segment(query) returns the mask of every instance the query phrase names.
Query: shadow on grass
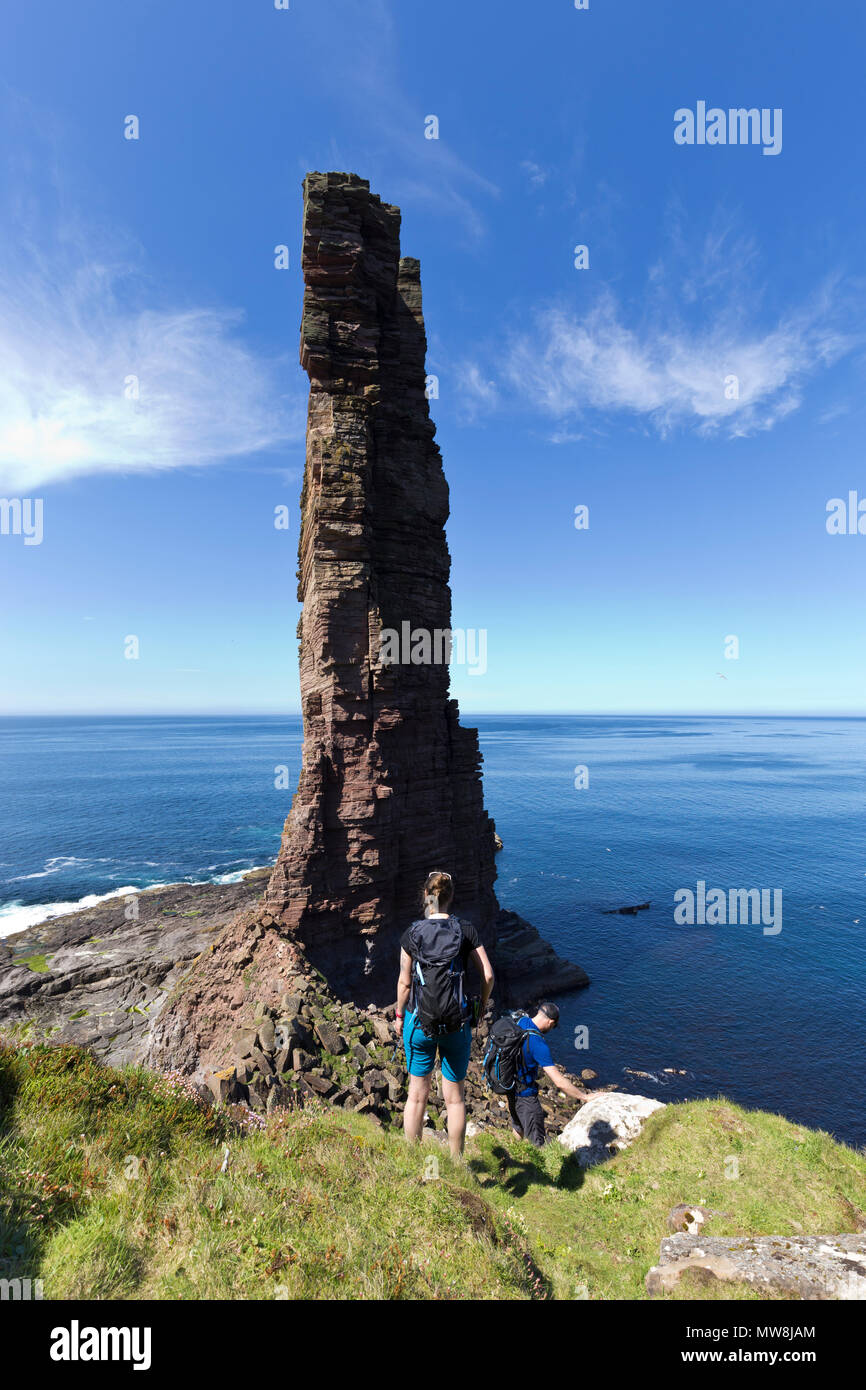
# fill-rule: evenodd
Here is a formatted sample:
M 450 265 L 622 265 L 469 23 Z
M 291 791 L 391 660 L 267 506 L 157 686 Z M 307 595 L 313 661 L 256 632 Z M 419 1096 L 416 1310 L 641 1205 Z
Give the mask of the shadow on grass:
M 585 1172 L 574 1155 L 568 1154 L 564 1157 L 557 1176 L 552 1176 L 545 1168 L 541 1156 L 522 1159 L 501 1146 L 496 1146 L 490 1152 L 490 1160 L 472 1159 L 468 1165 L 478 1179 L 485 1175 L 498 1182 L 504 1191 L 516 1198 L 524 1196 L 531 1186 L 541 1186 L 570 1191 L 579 1189 L 584 1182 Z M 493 1173 L 491 1159 L 498 1165 L 498 1174 Z

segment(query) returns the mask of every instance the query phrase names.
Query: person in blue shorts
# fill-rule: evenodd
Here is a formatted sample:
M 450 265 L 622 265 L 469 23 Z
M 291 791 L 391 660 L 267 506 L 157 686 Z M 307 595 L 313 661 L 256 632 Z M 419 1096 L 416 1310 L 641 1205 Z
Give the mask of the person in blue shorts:
M 484 1013 L 494 982 L 493 969 L 473 925 L 449 914 L 454 894 L 451 876 L 438 870 L 428 875 L 423 892 L 424 918 L 414 923 L 402 936 L 395 1022 L 404 1043 L 409 1077 L 408 1096 L 404 1110 L 404 1134 L 409 1141 L 420 1141 L 437 1053 L 441 1060 L 443 1092 L 446 1108 L 450 1150 L 455 1157 L 462 1155 L 465 1135 L 464 1082 L 470 1056 L 473 1026 Z M 481 978 L 481 1000 L 471 1000 L 466 987 L 466 973 L 471 962 Z
M 559 1009 L 553 1002 L 542 1002 L 533 1017 L 524 1014 L 517 1022 L 527 1033 L 518 1065 L 518 1082 L 515 1090 L 507 1095 L 513 1131 L 518 1138 L 524 1138 L 537 1147 L 542 1147 L 546 1140 L 544 1113 L 539 1097 L 538 1082 L 539 1074 L 542 1070 L 558 1090 L 575 1099 L 585 1102 L 591 1099 L 591 1093 L 574 1086 L 554 1063 L 545 1034 L 556 1028 L 559 1022 Z

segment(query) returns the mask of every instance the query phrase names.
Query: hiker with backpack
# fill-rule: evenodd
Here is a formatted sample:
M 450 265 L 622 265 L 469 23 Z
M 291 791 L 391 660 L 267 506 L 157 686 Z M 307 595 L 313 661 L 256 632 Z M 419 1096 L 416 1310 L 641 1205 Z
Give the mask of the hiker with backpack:
M 437 1052 L 441 1060 L 443 1093 L 446 1107 L 449 1142 L 452 1155 L 458 1158 L 463 1152 L 465 1125 L 464 1083 L 470 1055 L 473 1027 L 484 1013 L 494 982 L 492 967 L 474 926 L 450 914 L 454 891 L 451 875 L 436 870 L 428 876 L 423 889 L 424 917 L 413 923 L 402 936 L 395 1022 L 403 1038 L 409 1075 L 408 1096 L 404 1110 L 404 1132 L 407 1139 L 420 1142 Z M 466 988 L 467 967 L 471 960 L 481 978 L 481 999 L 471 999 Z
M 502 1017 L 492 1025 L 483 1064 L 487 1081 L 495 1093 L 505 1096 L 511 1118 L 513 1131 L 518 1138 L 524 1138 L 537 1147 L 542 1147 L 546 1141 L 544 1112 L 538 1094 L 539 1071 L 544 1071 L 556 1088 L 572 1098 L 585 1102 L 592 1098 L 591 1093 L 574 1086 L 554 1063 L 545 1035 L 559 1024 L 559 1008 L 551 1002 L 542 1002 L 533 1017 L 518 1012 Z

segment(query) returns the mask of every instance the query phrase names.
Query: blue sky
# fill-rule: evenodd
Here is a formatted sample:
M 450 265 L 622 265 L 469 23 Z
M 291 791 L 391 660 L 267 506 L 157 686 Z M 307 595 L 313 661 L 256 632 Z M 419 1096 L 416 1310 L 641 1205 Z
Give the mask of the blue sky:
M 864 234 L 863 19 L 854 6 L 595 0 L 581 12 L 569 1 L 292 0 L 287 12 L 267 0 L 92 0 L 84 7 L 48 0 L 7 15 L 0 87 L 0 210 L 0 497 L 43 499 L 42 544 L 0 534 L 0 712 L 291 711 L 298 709 L 295 572 L 306 380 L 299 366 L 301 180 L 308 169 L 352 169 L 403 211 L 403 253 L 421 257 L 431 371 L 441 384 L 432 406 L 451 490 L 454 626 L 487 630 L 487 672 L 454 671 L 453 686 L 464 711 L 863 713 L 866 684 L 865 535 L 828 535 L 827 501 L 866 489 L 864 461 Z M 757 145 L 676 145 L 674 112 L 698 105 L 782 110 L 783 150 L 768 158 Z M 274 246 L 290 247 L 290 270 L 274 269 Z M 272 525 L 279 504 L 292 510 L 288 532 Z M 589 246 L 589 269 L 574 269 L 574 246 Z M 124 638 L 139 637 L 140 659 L 124 660 Z M 589 506 L 589 529 L 574 529 L 575 506 Z M 123 139 L 127 115 L 139 117 L 139 140 Z M 128 375 L 140 379 L 139 401 L 123 398 Z M 427 116 L 439 117 L 439 140 L 425 139 Z M 739 638 L 739 658 L 725 657 L 727 637 Z M 733 373 L 740 397 L 724 396 Z

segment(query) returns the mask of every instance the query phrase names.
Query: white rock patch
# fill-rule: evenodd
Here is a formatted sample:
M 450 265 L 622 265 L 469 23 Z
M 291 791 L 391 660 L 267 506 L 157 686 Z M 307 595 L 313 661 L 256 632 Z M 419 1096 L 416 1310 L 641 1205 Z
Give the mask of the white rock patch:
M 654 1112 L 665 1107 L 662 1102 L 644 1096 L 605 1092 L 588 1101 L 565 1127 L 558 1140 L 570 1151 L 575 1153 L 581 1166 L 588 1167 L 610 1158 L 613 1153 L 628 1146 L 640 1133 L 646 1119 Z

